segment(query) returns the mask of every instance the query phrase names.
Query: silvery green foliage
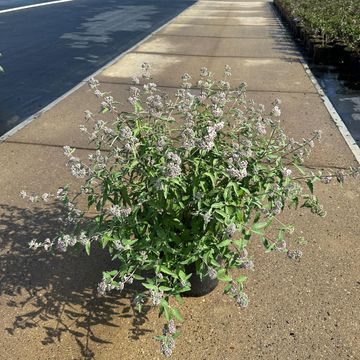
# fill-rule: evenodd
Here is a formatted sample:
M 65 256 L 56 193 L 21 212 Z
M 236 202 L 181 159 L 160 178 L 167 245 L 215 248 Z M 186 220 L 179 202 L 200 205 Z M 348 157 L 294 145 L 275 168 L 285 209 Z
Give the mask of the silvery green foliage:
M 142 282 L 145 291 L 137 295 L 133 302 L 140 308 L 146 300 L 160 308 L 169 323 L 159 338 L 161 351 L 170 357 L 175 345 L 174 340 L 177 335 L 174 320 L 183 320 L 172 299 L 181 302 L 181 295 L 191 289 L 189 265 L 194 264 L 198 275 L 226 282 L 225 290 L 241 308 L 247 308 L 249 301 L 244 289 L 245 275 L 233 278 L 230 269 L 254 269 L 254 261 L 246 249 L 254 233 L 259 236 L 267 251 L 280 251 L 292 259 L 300 259 L 302 252 L 287 249 L 288 235 L 294 229 L 276 219 L 287 207 L 296 208 L 299 204 L 309 208 L 314 213 L 324 217 L 325 212 L 313 192 L 313 183 L 318 180 L 328 184 L 334 177 L 341 183 L 345 176 L 359 174 L 358 168 L 333 174 L 305 173 L 301 166 L 320 136 L 320 132 L 316 132 L 308 139 L 297 141 L 287 136 L 280 125 L 280 100 L 274 101 L 268 114 L 264 107 L 247 98 L 245 82 L 232 88 L 228 80 L 232 70 L 227 66 L 222 80 L 217 81 L 208 69 L 202 67 L 196 89 L 192 90 L 190 74 L 183 75 L 181 87 L 172 96 L 162 91 L 152 82 L 149 64 L 143 64 L 143 80 L 134 77 L 128 101 L 134 109 L 129 112 L 123 111 L 110 94 L 101 91 L 97 80 L 92 79 L 89 84 L 94 93 L 100 100 L 102 113 L 111 113 L 113 121 L 104 121 L 89 111 L 85 112 L 86 123 L 80 128 L 98 148 L 84 160 L 75 156 L 75 149 L 64 147 L 70 172 L 84 183 L 73 198 L 66 186 L 53 195 L 44 193 L 42 200 L 47 201 L 53 197 L 61 200 L 69 212 L 63 221 L 67 228 L 72 227 L 74 231 L 70 233 L 65 231 L 53 240 L 47 239 L 43 243 L 33 240 L 30 245 L 34 249 L 41 247 L 66 251 L 69 247 L 84 246 L 89 254 L 91 246 L 100 246 L 111 253 L 115 269 L 104 273 L 98 288 L 100 294 L 115 290 L 121 290 L 135 279 Z M 272 239 L 265 231 L 275 219 L 279 235 Z M 42 197 L 21 192 L 21 196 L 34 202 Z M 88 208 L 78 209 L 78 197 L 85 197 Z M 85 221 L 84 216 L 91 210 L 92 216 Z

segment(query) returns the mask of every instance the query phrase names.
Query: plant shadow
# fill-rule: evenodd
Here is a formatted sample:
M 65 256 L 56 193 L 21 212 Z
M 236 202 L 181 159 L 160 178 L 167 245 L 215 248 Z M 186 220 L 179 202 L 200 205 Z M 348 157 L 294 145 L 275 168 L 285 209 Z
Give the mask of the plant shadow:
M 102 338 L 95 334 L 94 328 L 99 326 L 118 327 L 115 318 L 119 317 L 130 320 L 129 338 L 136 340 L 150 331 L 144 328 L 150 306 L 144 305 L 141 314 L 137 311 L 132 301 L 135 294 L 140 288 L 141 284 L 135 283 L 129 288 L 120 293 L 115 292 L 105 296 L 98 296 L 96 290 L 97 284 L 100 280 L 102 271 L 114 268 L 108 253 L 99 249 L 91 249 L 91 256 L 87 256 L 84 251 L 50 254 L 43 251 L 33 251 L 29 249 L 27 243 L 33 239 L 44 239 L 55 235 L 59 224 L 58 220 L 62 213 L 61 207 L 54 205 L 49 205 L 45 207 L 23 208 L 0 204 L 0 262 L 1 266 L 0 281 L 0 305 L 16 308 L 17 314 L 11 326 L 5 329 L 9 334 L 13 335 L 20 330 L 32 328 L 41 328 L 44 332 L 43 345 L 49 345 L 60 341 L 65 334 L 73 336 L 78 345 L 81 356 L 86 359 L 93 359 L 95 355 L 91 347 L 93 343 L 104 344 L 110 344 L 112 339 Z
M 293 39 L 291 35 L 287 30 L 276 7 L 273 3 L 268 3 L 269 10 L 273 13 L 274 17 L 278 19 L 280 27 L 273 27 L 269 32 L 270 37 L 275 40 L 275 46 L 272 48 L 276 51 L 282 54 L 282 60 L 292 63 L 297 62 L 303 57 L 308 60 L 307 54 L 303 52 L 301 48 Z

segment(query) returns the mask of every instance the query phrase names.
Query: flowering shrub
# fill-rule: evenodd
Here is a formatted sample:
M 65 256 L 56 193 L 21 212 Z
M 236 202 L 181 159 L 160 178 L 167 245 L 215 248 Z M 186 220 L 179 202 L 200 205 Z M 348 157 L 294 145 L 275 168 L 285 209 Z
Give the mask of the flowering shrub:
M 336 41 L 344 44 L 359 54 L 360 50 L 360 2 L 357 0 L 276 0 L 276 4 L 290 11 L 293 17 L 310 33 L 321 38 L 324 44 L 328 44 Z
M 359 170 L 340 171 L 334 174 L 308 173 L 300 166 L 311 151 L 315 141 L 320 139 L 320 132 L 313 133 L 310 138 L 299 141 L 287 137 L 280 125 L 280 100 L 274 100 L 270 113 L 266 113 L 264 106 L 247 99 L 245 82 L 233 89 L 228 81 L 232 70 L 226 65 L 223 80 L 217 81 L 208 69 L 202 67 L 196 89 L 192 89 L 191 76 L 183 74 L 181 86 L 173 97 L 159 90 L 151 78 L 149 64 L 143 64 L 143 85 L 138 78 L 133 78 L 129 101 L 133 107 L 132 112 L 119 111 L 117 102 L 107 93 L 101 92 L 98 81 L 91 79 L 90 87 L 101 101 L 101 113 L 113 113 L 113 124 L 103 121 L 89 111 L 84 112 L 87 123 L 80 128 L 97 147 L 84 161 L 75 156 L 75 149 L 64 147 L 70 171 L 75 177 L 84 180 L 80 190 L 72 195 L 68 187 L 60 188 L 56 194 L 30 195 L 23 191 L 20 195 L 33 201 L 59 198 L 68 210 L 64 230 L 56 238 L 43 241 L 33 240 L 29 247 L 66 251 L 69 247 L 84 246 L 88 254 L 94 244 L 108 249 L 114 262 L 114 270 L 104 272 L 97 290 L 101 294 L 114 290 L 120 291 L 135 280 L 140 281 L 144 290 L 136 295 L 134 301 L 140 307 L 146 300 L 157 306 L 168 321 L 159 337 L 161 352 L 169 357 L 174 349 L 177 333 L 175 322 L 184 320 L 174 302 L 182 302 L 182 295 L 190 290 L 193 276 L 217 279 L 226 283 L 225 290 L 241 308 L 247 307 L 249 301 L 245 291 L 246 276 L 234 276 L 230 269 L 253 269 L 254 263 L 246 248 L 253 234 L 259 236 L 267 251 L 284 252 L 290 259 L 299 259 L 302 255 L 299 250 L 288 250 L 285 234 L 293 232 L 293 227 L 282 223 L 277 217 L 286 207 L 305 206 L 316 215 L 325 216 L 325 212 L 313 192 L 313 183 L 318 180 L 328 184 L 334 177 L 341 183 L 346 175 L 358 175 Z M 273 239 L 264 232 L 275 220 L 278 226 L 278 235 Z M 78 199 L 85 196 L 86 207 L 81 210 Z M 87 212 L 93 212 L 94 216 L 87 217 Z

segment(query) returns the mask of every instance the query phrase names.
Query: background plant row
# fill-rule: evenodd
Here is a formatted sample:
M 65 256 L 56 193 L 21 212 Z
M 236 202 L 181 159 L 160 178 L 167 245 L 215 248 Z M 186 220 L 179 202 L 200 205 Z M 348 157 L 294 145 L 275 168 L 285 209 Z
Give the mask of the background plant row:
M 338 42 L 345 45 L 360 55 L 360 0 L 275 0 L 275 3 L 289 13 L 295 21 L 299 23 L 307 32 L 320 38 L 326 45 L 334 42 Z

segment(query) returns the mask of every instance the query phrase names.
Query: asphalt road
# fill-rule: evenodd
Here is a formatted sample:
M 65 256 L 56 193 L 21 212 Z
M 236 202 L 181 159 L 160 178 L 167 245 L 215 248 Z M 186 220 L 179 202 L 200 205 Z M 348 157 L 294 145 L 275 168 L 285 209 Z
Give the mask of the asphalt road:
M 54 0 L 0 0 L 0 10 L 11 9 L 15 9 L 13 8 L 27 6 L 36 4 L 50 2 Z
M 0 0 L 0 51 L 4 56 L 0 58 L 0 64 L 5 68 L 5 73 L 0 75 L 0 136 L 32 115 L 66 92 L 118 55 L 132 46 L 175 16 L 196 1 L 188 0 L 75 0 L 63 3 L 31 8 L 1 14 L 1 10 L 46 2 L 46 0 Z

